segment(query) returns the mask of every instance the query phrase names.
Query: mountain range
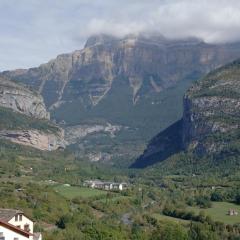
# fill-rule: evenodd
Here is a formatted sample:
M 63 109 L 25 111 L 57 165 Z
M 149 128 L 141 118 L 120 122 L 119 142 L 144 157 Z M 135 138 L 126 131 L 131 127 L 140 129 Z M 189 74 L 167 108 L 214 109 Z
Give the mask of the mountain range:
M 182 98 L 187 89 L 198 79 L 213 70 L 240 57 L 240 44 L 208 44 L 198 39 L 193 38 L 176 40 L 166 38 L 160 35 L 129 35 L 123 38 L 118 38 L 102 34 L 90 37 L 82 50 L 77 50 L 68 54 L 63 54 L 52 60 L 35 68 L 1 72 L 0 76 L 7 78 L 24 85 L 42 95 L 46 106 L 51 115 L 51 119 L 61 125 L 65 130 L 74 150 L 79 151 L 79 155 L 85 155 L 91 160 L 95 159 L 100 160 L 135 158 L 143 150 L 146 143 L 157 133 L 174 124 L 182 118 L 183 109 Z M 97 158 L 95 156 L 105 156 Z

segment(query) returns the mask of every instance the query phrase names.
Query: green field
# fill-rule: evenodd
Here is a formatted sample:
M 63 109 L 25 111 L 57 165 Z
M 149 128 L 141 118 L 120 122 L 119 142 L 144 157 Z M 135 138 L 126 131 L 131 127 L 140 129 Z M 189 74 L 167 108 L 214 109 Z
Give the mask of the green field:
M 125 200 L 130 200 L 131 198 L 132 197 L 117 195 L 117 193 L 114 193 L 114 196 L 109 197 L 108 196 L 107 201 L 114 202 Z M 100 199 L 94 202 L 106 202 L 106 198 L 104 199 Z
M 181 219 L 168 216 L 167 216 L 160 214 L 155 213 L 154 215 L 153 213 L 153 217 L 157 219 L 157 220 L 164 221 L 168 221 L 176 223 L 179 223 L 184 225 L 188 225 L 190 222 L 191 221 Z
M 234 203 L 222 202 L 213 202 L 212 205 L 212 207 L 207 209 L 203 209 L 196 207 L 189 207 L 188 210 L 191 210 L 197 213 L 201 212 L 199 211 L 204 211 L 206 215 L 207 215 L 211 216 L 214 221 L 219 221 L 227 224 L 231 224 L 240 223 L 240 205 L 232 204 Z M 230 216 L 228 215 L 228 211 L 229 209 L 233 209 L 237 211 L 239 214 L 236 216 Z
M 78 197 L 86 198 L 99 196 L 103 195 L 103 196 L 107 194 L 107 192 L 105 191 L 100 190 L 96 189 L 87 188 L 83 187 L 69 186 L 59 185 L 54 188 L 56 192 L 57 192 L 61 195 L 66 198 L 71 199 Z

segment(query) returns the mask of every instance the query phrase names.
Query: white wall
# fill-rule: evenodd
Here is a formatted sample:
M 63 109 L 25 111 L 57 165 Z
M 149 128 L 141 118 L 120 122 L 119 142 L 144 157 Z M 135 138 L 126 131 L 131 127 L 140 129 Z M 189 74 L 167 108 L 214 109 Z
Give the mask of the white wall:
M 21 235 L 12 231 L 13 230 L 10 230 L 2 226 L 0 226 L 0 233 L 3 233 L 3 235 L 5 238 L 5 240 L 14 240 L 14 238 L 18 238 L 18 240 L 28 240 L 33 238 L 31 237 L 29 238 Z
M 18 214 L 18 221 L 15 221 L 15 217 L 12 218 L 8 223 L 9 223 L 15 226 L 20 226 L 21 229 L 24 230 L 24 225 L 27 224 L 28 224 L 30 229 L 30 233 L 33 233 L 33 222 L 29 219 L 23 215 L 22 216 L 22 221 L 20 221 L 19 216 L 21 214 Z

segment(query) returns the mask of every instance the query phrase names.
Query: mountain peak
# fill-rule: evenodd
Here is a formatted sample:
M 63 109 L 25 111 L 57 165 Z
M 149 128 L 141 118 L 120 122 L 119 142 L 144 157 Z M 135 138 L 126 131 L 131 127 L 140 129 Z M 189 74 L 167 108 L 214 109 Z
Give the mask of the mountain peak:
M 85 48 L 90 47 L 101 44 L 106 44 L 111 42 L 115 40 L 117 40 L 117 38 L 113 36 L 105 34 L 97 34 L 99 35 L 94 35 L 88 38 L 84 47 Z
M 143 33 L 133 34 L 129 34 L 122 37 L 116 37 L 111 35 L 105 34 L 100 34 L 94 35 L 88 38 L 84 47 L 85 48 L 93 47 L 97 45 L 112 45 L 116 42 L 116 45 L 123 43 L 132 45 L 133 43 L 139 45 L 143 45 L 141 44 L 148 46 L 150 45 L 162 47 L 168 46 L 192 46 L 197 45 L 201 43 L 204 43 L 203 40 L 196 38 L 192 37 L 184 38 L 177 39 L 167 38 L 163 35 L 159 33 L 153 33 L 141 32 Z

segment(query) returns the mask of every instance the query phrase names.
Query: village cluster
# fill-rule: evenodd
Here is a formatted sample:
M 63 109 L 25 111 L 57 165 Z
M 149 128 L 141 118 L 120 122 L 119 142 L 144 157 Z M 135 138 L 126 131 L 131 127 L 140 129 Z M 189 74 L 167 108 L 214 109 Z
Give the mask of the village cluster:
M 128 186 L 127 183 L 121 183 L 111 182 L 107 182 L 99 180 L 86 180 L 85 182 L 84 180 L 83 186 L 93 188 L 105 190 L 116 190 L 121 191 L 127 189 Z

